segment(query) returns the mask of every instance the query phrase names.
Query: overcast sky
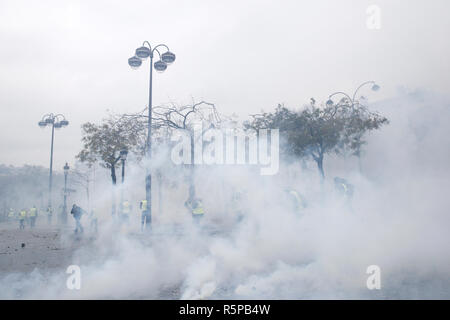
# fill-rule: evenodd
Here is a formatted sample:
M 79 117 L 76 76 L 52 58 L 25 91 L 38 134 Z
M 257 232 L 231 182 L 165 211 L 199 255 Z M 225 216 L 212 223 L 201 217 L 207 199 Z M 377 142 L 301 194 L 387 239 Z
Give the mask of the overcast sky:
M 319 101 L 325 100 L 328 94 L 338 90 L 351 91 L 360 83 L 367 80 L 376 80 L 383 90 L 368 95 L 372 101 L 393 96 L 399 86 L 426 88 L 437 92 L 450 93 L 449 0 L 408 0 L 368 1 L 362 0 L 260 1 L 36 1 L 0 0 L 0 100 L 1 112 L 0 163 L 17 165 L 32 164 L 48 166 L 51 129 L 41 129 L 36 125 L 44 113 L 63 113 L 71 123 L 68 127 L 56 132 L 54 166 L 59 171 L 66 161 L 73 163 L 75 154 L 80 150 L 81 124 L 87 121 L 100 121 L 108 109 L 117 112 L 134 112 L 146 107 L 148 96 L 148 61 L 138 70 L 131 70 L 126 61 L 146 39 L 153 44 L 166 43 L 177 56 L 177 61 L 163 73 L 154 74 L 154 105 L 170 101 L 181 103 L 202 99 L 215 103 L 221 113 L 237 113 L 243 116 L 262 109 L 269 110 L 281 102 L 294 107 L 302 106 L 313 96 Z M 367 8 L 375 3 L 381 10 L 381 29 L 375 30 L 367 28 Z

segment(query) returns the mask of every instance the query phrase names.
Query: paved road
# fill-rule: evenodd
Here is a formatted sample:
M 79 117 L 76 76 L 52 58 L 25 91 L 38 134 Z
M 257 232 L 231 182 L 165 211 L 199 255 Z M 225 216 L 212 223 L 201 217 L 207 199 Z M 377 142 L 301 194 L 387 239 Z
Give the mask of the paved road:
M 0 298 L 12 299 L 10 285 L 14 285 L 14 298 L 23 298 L 21 291 L 30 290 L 29 285 L 21 283 L 35 270 L 45 278 L 50 278 L 54 275 L 62 275 L 66 277 L 65 272 L 68 266 L 74 264 L 84 265 L 97 262 L 103 258 L 95 255 L 96 250 L 82 251 L 83 255 L 79 254 L 81 247 L 92 245 L 94 241 L 94 235 L 87 230 L 82 237 L 74 236 L 73 227 L 60 228 L 55 226 L 48 226 L 45 221 L 41 221 L 33 230 L 28 227 L 24 230 L 18 229 L 18 222 L 8 223 L 0 222 Z M 184 232 L 183 228 L 169 226 L 155 227 L 150 235 L 141 233 L 138 226 L 125 234 L 151 247 L 153 241 L 158 241 L 159 237 L 174 236 L 181 236 Z M 181 297 L 180 286 L 160 287 L 159 299 L 177 299 Z M 147 297 L 133 296 L 132 298 L 149 298 Z M 7 278 L 11 279 L 11 274 L 14 280 L 3 281 Z M 45 281 L 38 284 L 45 285 Z
M 46 270 L 59 269 L 67 266 L 74 251 L 84 244 L 87 240 L 75 241 L 71 241 L 65 236 L 69 230 L 63 230 L 59 228 L 40 225 L 33 229 L 27 228 L 24 230 L 19 230 L 16 223 L 0 223 L 0 274 L 16 272 L 30 272 L 36 268 Z

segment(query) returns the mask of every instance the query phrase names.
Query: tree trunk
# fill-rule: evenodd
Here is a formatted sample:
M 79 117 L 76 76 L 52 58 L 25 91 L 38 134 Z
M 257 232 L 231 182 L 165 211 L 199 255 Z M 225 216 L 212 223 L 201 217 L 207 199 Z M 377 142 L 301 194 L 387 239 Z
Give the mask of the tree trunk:
M 91 210 L 90 201 L 89 184 L 88 187 L 86 189 L 87 202 L 88 212 L 92 211 Z M 88 181 L 87 183 L 89 183 Z
M 357 139 L 358 145 L 356 151 L 354 153 L 358 160 L 358 165 L 359 173 L 362 174 L 362 168 L 361 151 L 361 141 L 360 143 L 361 138 L 359 136 Z
M 116 207 L 115 192 L 116 180 L 115 165 L 112 165 L 111 168 L 112 187 L 112 215 L 114 216 L 116 212 Z
M 323 166 L 323 154 L 320 154 L 318 158 L 316 160 L 319 172 L 320 173 L 321 183 L 323 183 L 325 178 Z
M 191 133 L 191 163 L 190 167 L 189 186 L 189 196 L 188 200 L 192 200 L 195 199 L 196 194 L 195 189 L 195 182 L 194 184 L 195 176 L 194 149 L 194 135 L 195 134 Z
M 356 157 L 358 157 L 358 162 L 359 172 L 361 176 L 362 174 L 362 163 L 361 156 L 360 154 Z

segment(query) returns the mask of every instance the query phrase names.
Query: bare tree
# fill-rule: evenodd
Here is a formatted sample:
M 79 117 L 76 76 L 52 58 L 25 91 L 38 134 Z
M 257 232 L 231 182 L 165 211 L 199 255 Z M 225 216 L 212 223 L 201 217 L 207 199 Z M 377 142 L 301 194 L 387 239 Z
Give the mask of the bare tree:
M 205 101 L 195 102 L 194 101 L 190 104 L 179 106 L 173 103 L 165 105 L 157 106 L 152 108 L 152 137 L 154 144 L 154 151 L 157 153 L 164 149 L 172 145 L 170 138 L 174 130 L 181 130 L 185 132 L 189 135 L 191 144 L 191 163 L 189 166 L 189 173 L 188 177 L 189 191 L 188 199 L 194 199 L 196 195 L 195 186 L 195 170 L 194 157 L 195 139 L 194 130 L 195 125 L 201 123 L 203 128 L 199 138 L 201 139 L 206 131 L 215 128 L 219 128 L 222 121 L 220 116 L 214 104 Z M 121 118 L 135 123 L 135 127 L 145 131 L 147 121 L 146 119 L 147 107 L 138 113 L 134 114 L 123 114 Z M 163 179 L 163 175 L 160 170 L 156 175 L 158 179 Z M 161 198 L 160 194 L 157 198 Z
M 85 166 L 81 163 L 77 163 L 74 169 L 71 174 L 71 183 L 75 185 L 79 186 L 84 190 L 86 198 L 86 202 L 89 213 L 91 209 L 91 200 L 90 202 L 91 196 L 90 190 L 91 185 L 94 181 L 93 173 L 94 169 L 93 165 L 85 165 Z

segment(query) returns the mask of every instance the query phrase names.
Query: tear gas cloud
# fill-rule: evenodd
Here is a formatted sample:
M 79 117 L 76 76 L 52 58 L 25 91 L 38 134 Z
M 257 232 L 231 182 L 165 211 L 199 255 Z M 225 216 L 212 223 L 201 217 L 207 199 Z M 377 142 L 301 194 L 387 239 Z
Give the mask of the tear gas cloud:
M 157 155 L 153 169 L 161 169 L 164 176 L 160 195 L 158 181 L 154 180 L 154 225 L 150 237 L 139 233 L 140 217 L 135 212 L 129 225 L 118 228 L 110 217 L 110 184 L 107 170 L 98 169 L 93 204 L 99 215 L 99 234 L 76 251 L 70 261 L 81 268 L 81 290 L 68 290 L 66 286 L 67 275 L 64 270 L 36 270 L 30 273 L 9 273 L 0 278 L 0 298 L 56 298 L 60 299 L 97 298 L 169 298 L 202 299 L 230 298 L 261 299 L 361 298 L 365 299 L 406 298 L 450 298 L 450 240 L 449 191 L 450 130 L 448 124 L 450 117 L 450 99 L 430 92 L 402 90 L 392 99 L 370 105 L 371 110 L 378 111 L 390 120 L 390 124 L 371 134 L 362 159 L 362 175 L 358 170 L 358 161 L 354 158 L 344 159 L 330 156 L 325 159 L 326 182 L 321 186 L 315 164 L 281 163 L 278 175 L 262 176 L 254 166 L 200 166 L 196 170 L 196 187 L 205 209 L 204 229 L 194 225 L 184 205 L 188 192 L 182 166 L 175 166 L 166 171 L 167 161 Z M 143 164 L 136 164 L 130 159 L 123 191 L 127 199 L 136 206 L 143 197 Z M 351 205 L 335 194 L 332 182 L 334 176 L 345 177 L 356 187 Z M 285 195 L 285 188 L 295 188 L 306 198 L 308 205 L 300 217 L 293 212 Z M 368 290 L 366 269 L 371 265 L 380 266 L 382 290 Z M 232 202 L 232 194 L 240 193 L 240 201 Z M 74 241 L 67 234 L 61 241 Z

